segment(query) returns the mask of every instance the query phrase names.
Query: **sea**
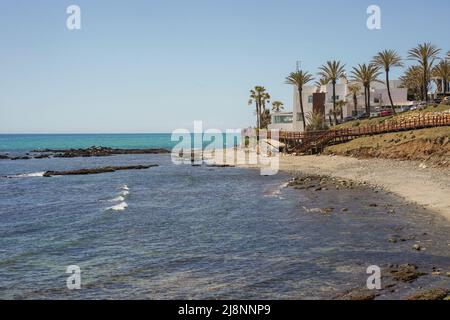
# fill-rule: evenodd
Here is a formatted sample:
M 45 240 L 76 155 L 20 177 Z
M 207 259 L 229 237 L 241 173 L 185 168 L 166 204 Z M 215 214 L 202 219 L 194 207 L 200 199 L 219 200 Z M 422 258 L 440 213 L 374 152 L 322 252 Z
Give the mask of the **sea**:
M 450 266 L 449 225 L 446 220 L 414 204 L 407 203 L 391 194 L 365 187 L 348 190 L 331 190 L 320 192 L 294 189 L 286 186 L 294 174 L 284 171 L 272 176 L 262 176 L 259 170 L 253 169 L 182 165 L 171 162 L 171 154 L 149 154 L 145 155 L 120 155 L 107 157 L 0 160 L 0 299 L 331 299 L 348 290 L 366 286 L 368 266 L 413 263 L 429 273 L 412 284 L 404 283 L 384 298 L 395 299 L 420 287 L 449 286 L 448 281 L 431 276 L 433 268 L 445 270 Z M 26 154 L 36 149 L 81 148 L 96 146 L 123 148 L 171 148 L 176 144 L 169 134 L 87 134 L 83 135 L 0 135 L 0 154 Z M 95 175 L 43 177 L 43 171 L 65 170 L 139 164 L 155 164 L 159 166 L 143 170 L 120 171 Z M 426 251 L 412 250 L 415 240 L 425 244 Z M 411 240 L 395 243 L 388 241 L 395 234 Z M 327 215 L 317 212 L 326 207 L 335 209 Z M 387 214 L 386 204 L 396 213 Z

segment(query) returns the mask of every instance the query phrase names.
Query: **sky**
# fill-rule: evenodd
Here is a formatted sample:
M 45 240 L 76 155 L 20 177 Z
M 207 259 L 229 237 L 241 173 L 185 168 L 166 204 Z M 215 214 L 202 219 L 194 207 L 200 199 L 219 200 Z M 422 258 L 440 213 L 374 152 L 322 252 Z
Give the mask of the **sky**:
M 301 68 L 316 75 L 318 67 L 328 60 L 335 59 L 346 62 L 348 72 L 355 64 L 368 62 L 381 49 L 395 49 L 405 58 L 409 49 L 423 42 L 431 42 L 446 51 L 450 50 L 450 2 L 445 0 L 410 1 L 404 0 L 333 0 L 311 1 L 289 0 L 114 0 L 42 0 L 38 1 L 0 0 L 0 133 L 125 133 L 170 132 L 178 128 L 192 128 L 194 120 L 202 120 L 205 128 L 244 128 L 255 124 L 254 108 L 247 105 L 249 90 L 256 85 L 264 85 L 275 100 L 284 101 L 287 110 L 292 110 L 292 87 L 284 83 L 284 78 L 295 69 L 297 59 L 301 61 Z M 81 30 L 68 30 L 66 8 L 73 3 L 81 8 Z M 381 10 L 381 30 L 369 30 L 366 25 L 368 5 L 377 4 Z M 399 77 L 401 70 L 393 70 L 393 78 Z

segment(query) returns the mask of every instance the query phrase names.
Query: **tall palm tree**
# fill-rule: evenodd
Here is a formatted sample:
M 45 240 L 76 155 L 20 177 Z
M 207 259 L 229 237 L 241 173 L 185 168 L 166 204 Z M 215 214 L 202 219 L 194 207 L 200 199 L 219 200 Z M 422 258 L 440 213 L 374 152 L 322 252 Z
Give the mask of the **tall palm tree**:
M 290 73 L 290 75 L 286 77 L 286 84 L 289 84 L 297 87 L 298 92 L 301 111 L 301 113 L 303 124 L 303 129 L 306 130 L 306 122 L 304 110 L 303 105 L 303 100 L 302 96 L 303 86 L 310 82 L 314 80 L 313 76 L 309 73 L 307 71 L 297 70 L 297 71 Z
M 423 43 L 412 49 L 408 51 L 408 58 L 411 60 L 417 61 L 423 69 L 422 84 L 424 96 L 424 100 L 428 103 L 428 89 L 431 73 L 432 67 L 435 61 L 438 57 L 438 53 L 442 50 L 430 43 Z
M 358 100 L 357 98 L 360 93 L 361 89 L 361 86 L 357 83 L 352 83 L 348 85 L 348 89 L 349 95 L 351 95 L 353 99 L 354 107 L 354 115 L 356 116 L 358 112 L 357 113 Z
M 272 104 L 272 111 L 276 112 L 280 112 L 283 108 L 284 110 L 284 106 L 283 102 L 279 101 L 273 101 Z
M 414 95 L 414 98 L 417 100 L 423 97 L 422 75 L 423 75 L 422 67 L 418 66 L 411 66 L 409 67 L 408 67 L 403 76 L 400 77 L 401 82 L 403 87 L 407 88 L 409 92 L 408 95 Z
M 360 64 L 356 67 L 353 67 L 352 73 L 353 77 L 353 81 L 362 84 L 365 90 L 364 89 L 365 100 L 366 114 L 369 115 L 371 106 L 370 103 L 370 87 L 373 82 L 377 82 L 381 83 L 383 82 L 377 79 L 381 75 L 380 68 L 372 64 L 366 65 L 368 64 Z
M 436 77 L 438 79 L 442 82 L 442 92 L 445 96 L 446 95 L 448 88 L 448 84 L 450 80 L 450 61 L 448 60 L 443 60 L 433 68 L 432 72 L 432 76 Z
M 402 59 L 398 53 L 393 50 L 385 50 L 378 53 L 373 59 L 372 63 L 381 68 L 384 68 L 386 76 L 386 84 L 389 98 L 392 110 L 395 114 L 395 109 L 392 97 L 390 88 L 389 75 L 390 70 L 394 67 L 403 67 Z
M 265 110 L 265 104 L 268 103 L 269 98 L 270 100 L 270 96 L 266 91 L 266 89 L 262 86 L 255 86 L 255 88 L 251 90 L 250 91 L 250 98 L 248 102 L 249 105 L 255 104 L 256 113 L 257 119 L 257 129 L 261 129 L 261 116 L 262 114 Z
M 346 78 L 345 68 L 345 64 L 343 64 L 339 61 L 329 61 L 318 69 L 320 70 L 319 74 L 327 83 L 331 82 L 333 87 L 333 107 L 335 124 L 337 124 L 337 119 L 335 111 L 336 111 L 336 85 L 338 80 Z

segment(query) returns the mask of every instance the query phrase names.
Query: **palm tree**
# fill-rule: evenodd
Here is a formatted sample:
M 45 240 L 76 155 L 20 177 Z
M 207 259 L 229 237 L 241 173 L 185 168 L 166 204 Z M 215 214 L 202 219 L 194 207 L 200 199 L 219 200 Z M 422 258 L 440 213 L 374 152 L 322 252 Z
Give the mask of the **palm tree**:
M 345 68 L 345 64 L 342 66 L 340 61 L 329 61 L 318 69 L 320 70 L 319 74 L 327 83 L 331 82 L 333 86 L 333 112 L 336 108 L 336 85 L 338 80 L 346 78 Z M 334 115 L 335 124 L 337 124 L 337 118 L 335 112 Z
M 261 114 L 261 129 L 267 129 L 269 124 L 271 124 L 271 116 L 270 111 L 269 109 L 265 109 Z
M 349 96 L 350 95 L 351 95 L 353 99 L 354 107 L 354 115 L 356 116 L 358 112 L 357 111 L 358 104 L 358 100 L 357 98 L 360 93 L 361 89 L 360 85 L 357 83 L 352 83 L 348 85 Z
M 447 54 L 446 59 L 449 60 L 450 60 L 450 51 L 448 51 Z
M 389 78 L 389 73 L 392 67 L 403 67 L 402 59 L 396 51 L 392 50 L 385 50 L 378 53 L 373 59 L 372 63 L 381 68 L 384 68 L 386 76 L 386 84 L 389 98 L 392 110 L 395 114 L 395 109 L 393 101 L 391 94 Z
M 257 129 L 261 129 L 261 116 L 262 114 L 265 110 L 265 104 L 269 102 L 270 96 L 266 91 L 266 89 L 262 86 L 255 86 L 255 88 L 251 90 L 250 91 L 250 98 L 248 102 L 249 105 L 255 104 L 256 113 L 257 117 Z
M 369 115 L 371 106 L 370 105 L 370 91 L 371 83 L 376 82 L 383 83 L 377 78 L 381 75 L 380 68 L 372 64 L 367 65 L 365 64 L 360 64 L 356 67 L 353 67 L 352 73 L 353 75 L 353 81 L 362 84 L 365 90 L 364 95 L 365 93 L 365 100 L 366 114 Z
M 425 101 L 428 102 L 428 88 L 431 71 L 433 65 L 435 61 L 438 57 L 438 53 L 442 50 L 433 45 L 430 43 L 424 43 L 417 46 L 417 47 L 412 49 L 408 51 L 408 57 L 410 60 L 414 60 L 418 62 L 422 68 L 423 73 L 422 80 L 422 84 Z
M 269 93 L 265 91 L 267 89 L 263 88 L 264 89 L 262 93 L 261 94 L 261 114 L 263 114 L 267 112 L 265 111 L 269 111 L 269 113 L 271 112 L 267 109 L 266 108 L 266 104 L 269 104 L 270 102 L 271 97 Z
M 315 79 L 313 77 L 310 73 L 306 72 L 308 71 L 297 70 L 297 71 L 290 73 L 290 74 L 286 79 L 286 84 L 289 84 L 297 87 L 299 98 L 300 103 L 301 113 L 303 124 L 303 129 L 306 130 L 306 123 L 303 105 L 302 92 L 304 84 L 305 85 Z
M 438 79 L 442 82 L 442 92 L 445 96 L 446 95 L 448 88 L 448 84 L 450 80 L 450 61 L 448 60 L 442 60 L 439 64 L 434 67 L 432 71 L 432 76 L 436 77 Z
M 421 98 L 419 97 L 423 97 L 423 93 L 422 78 L 423 72 L 421 67 L 419 66 L 410 66 L 400 78 L 403 87 L 407 88 L 409 92 L 408 95 L 414 95 L 414 99 L 417 100 Z
M 318 113 L 315 113 L 311 111 L 307 113 L 306 117 L 308 121 L 308 124 L 306 128 L 307 131 L 315 131 L 324 130 L 328 129 L 327 124 L 326 126 L 325 120 L 322 114 Z
M 343 116 L 343 110 L 346 104 L 346 102 L 344 100 L 340 100 L 336 102 L 336 111 L 339 116 L 340 114 L 340 119 L 342 123 L 344 117 Z
M 272 111 L 276 112 L 280 112 L 283 108 L 284 110 L 284 106 L 283 102 L 279 101 L 273 101 L 272 104 Z
M 314 82 L 315 85 L 317 90 L 315 91 L 318 93 L 322 92 L 321 91 L 322 86 L 326 86 L 328 83 L 328 81 L 326 79 L 322 78 Z

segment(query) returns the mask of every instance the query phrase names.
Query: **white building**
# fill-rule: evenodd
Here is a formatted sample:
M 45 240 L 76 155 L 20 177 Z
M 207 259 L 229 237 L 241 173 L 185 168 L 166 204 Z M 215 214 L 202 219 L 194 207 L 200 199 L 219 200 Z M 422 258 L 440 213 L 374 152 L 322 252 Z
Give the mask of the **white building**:
M 287 131 L 292 131 L 293 129 L 293 113 L 291 112 L 276 112 L 271 114 L 271 124 L 269 125 L 269 129 L 275 129 Z
M 309 113 L 316 112 L 323 114 L 327 123 L 329 124 L 330 113 L 333 109 L 333 88 L 331 84 L 319 87 L 311 85 L 303 87 L 302 95 L 305 119 Z M 293 112 L 282 112 L 272 114 L 272 122 L 268 129 L 278 129 L 288 131 L 303 131 L 304 129 L 299 97 L 297 88 L 293 87 Z M 390 102 L 386 85 L 383 83 L 373 83 L 371 87 L 371 93 L 370 102 L 372 111 L 378 111 L 384 108 L 390 107 Z M 353 97 L 348 91 L 348 85 L 346 81 L 342 81 L 336 85 L 336 101 L 342 101 L 346 104 L 343 107 L 343 117 L 355 116 L 355 110 Z M 390 83 L 391 95 L 395 106 L 407 106 L 412 105 L 412 102 L 407 100 L 407 88 L 401 88 L 401 80 L 392 80 Z M 361 86 L 361 92 L 357 97 L 357 108 L 356 115 L 365 113 L 365 101 L 364 90 Z

